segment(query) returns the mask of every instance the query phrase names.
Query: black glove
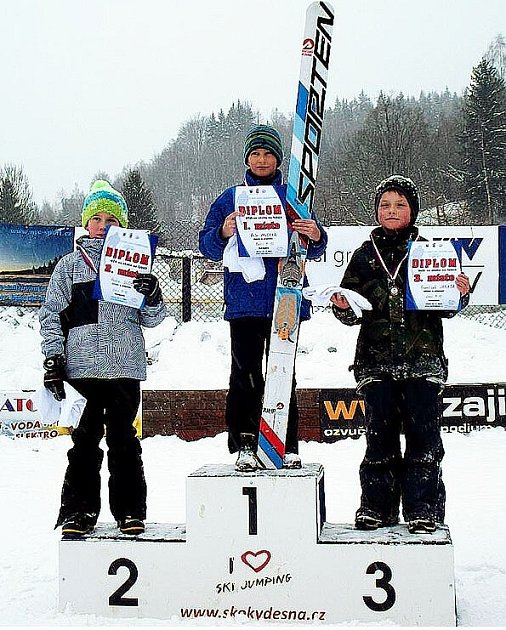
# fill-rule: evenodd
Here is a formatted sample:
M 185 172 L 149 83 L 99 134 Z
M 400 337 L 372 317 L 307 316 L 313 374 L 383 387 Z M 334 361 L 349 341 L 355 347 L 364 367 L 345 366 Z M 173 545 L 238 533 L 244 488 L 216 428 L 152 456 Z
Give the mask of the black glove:
M 146 304 L 149 306 L 154 306 L 158 304 L 162 301 L 162 292 L 157 277 L 152 274 L 138 274 L 133 281 L 133 286 L 136 291 L 146 296 Z
M 66 379 L 65 364 L 65 359 L 63 355 L 56 355 L 45 359 L 43 366 L 45 371 L 44 378 L 44 385 L 53 395 L 56 400 L 60 401 L 66 398 L 64 387 L 64 380 Z

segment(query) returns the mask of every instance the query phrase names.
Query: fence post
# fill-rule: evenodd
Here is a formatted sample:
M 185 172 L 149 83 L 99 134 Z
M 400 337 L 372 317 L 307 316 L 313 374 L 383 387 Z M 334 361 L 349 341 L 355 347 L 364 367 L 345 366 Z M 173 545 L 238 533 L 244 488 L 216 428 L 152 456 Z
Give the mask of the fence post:
M 182 261 L 182 321 L 187 322 L 191 321 L 192 310 L 191 301 L 191 272 L 192 258 L 188 256 L 183 256 Z

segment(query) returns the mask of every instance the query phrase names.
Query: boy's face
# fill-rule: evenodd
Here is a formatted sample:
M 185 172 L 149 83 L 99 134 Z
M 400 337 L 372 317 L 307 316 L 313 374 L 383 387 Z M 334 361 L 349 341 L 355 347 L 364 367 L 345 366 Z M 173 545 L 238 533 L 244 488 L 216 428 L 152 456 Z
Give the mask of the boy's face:
M 407 228 L 411 223 L 411 210 L 407 198 L 401 193 L 395 190 L 387 190 L 381 197 L 378 209 L 378 221 L 383 228 L 390 231 L 397 231 Z
M 256 177 L 268 177 L 273 176 L 277 168 L 277 161 L 275 155 L 266 149 L 259 148 L 254 150 L 249 154 L 247 162 L 250 169 Z
M 88 231 L 90 238 L 104 238 L 105 228 L 110 225 L 120 226 L 119 222 L 115 216 L 105 212 L 99 212 L 91 217 L 88 222 L 86 228 Z

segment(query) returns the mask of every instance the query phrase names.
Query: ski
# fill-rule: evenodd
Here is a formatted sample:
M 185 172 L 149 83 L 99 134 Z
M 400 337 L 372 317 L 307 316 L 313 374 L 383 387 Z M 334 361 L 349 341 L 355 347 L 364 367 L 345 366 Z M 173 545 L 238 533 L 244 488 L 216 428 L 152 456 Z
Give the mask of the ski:
M 310 218 L 314 199 L 317 169 L 321 144 L 322 130 L 334 14 L 332 6 L 326 2 L 314 2 L 307 9 L 301 56 L 300 72 L 293 126 L 291 152 L 288 171 L 286 210 L 288 225 L 298 218 Z M 279 261 L 278 275 L 267 365 L 262 415 L 260 425 L 257 457 L 266 469 L 282 469 L 287 429 L 289 405 L 297 344 L 307 248 L 307 241 L 299 236 L 297 232 L 292 232 L 288 247 L 287 257 Z

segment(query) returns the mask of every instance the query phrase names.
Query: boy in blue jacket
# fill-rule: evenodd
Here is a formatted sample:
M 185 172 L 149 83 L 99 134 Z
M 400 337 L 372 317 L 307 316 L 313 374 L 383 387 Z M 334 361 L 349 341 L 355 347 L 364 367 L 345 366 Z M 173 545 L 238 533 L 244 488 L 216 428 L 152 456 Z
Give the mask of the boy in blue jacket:
M 225 416 L 228 430 L 228 445 L 231 453 L 239 452 L 235 468 L 240 471 L 255 471 L 259 464 L 255 454 L 257 445 L 264 389 L 263 360 L 268 351 L 278 270 L 278 258 L 266 257 L 262 259 L 265 270 L 264 279 L 252 280 L 241 273 L 224 268 L 224 282 L 225 320 L 229 321 L 231 340 L 231 369 Z M 257 125 L 250 130 L 245 139 L 244 158 L 247 168 L 242 185 L 255 186 L 273 186 L 284 207 L 286 199 L 286 185 L 282 183 L 282 175 L 279 169 L 283 156 L 281 138 L 275 129 L 266 125 Z M 224 191 L 211 205 L 204 226 L 199 235 L 199 249 L 204 256 L 215 261 L 221 261 L 230 238 L 236 233 L 235 185 Z M 314 215 L 311 219 L 298 219 L 293 222 L 292 229 L 309 239 L 308 259 L 318 258 L 324 253 L 327 243 L 327 234 Z M 284 467 L 298 468 L 302 465 L 298 452 L 298 415 L 294 375 L 289 411 Z M 310 316 L 309 302 L 303 298 L 301 309 L 301 320 L 307 320 Z

